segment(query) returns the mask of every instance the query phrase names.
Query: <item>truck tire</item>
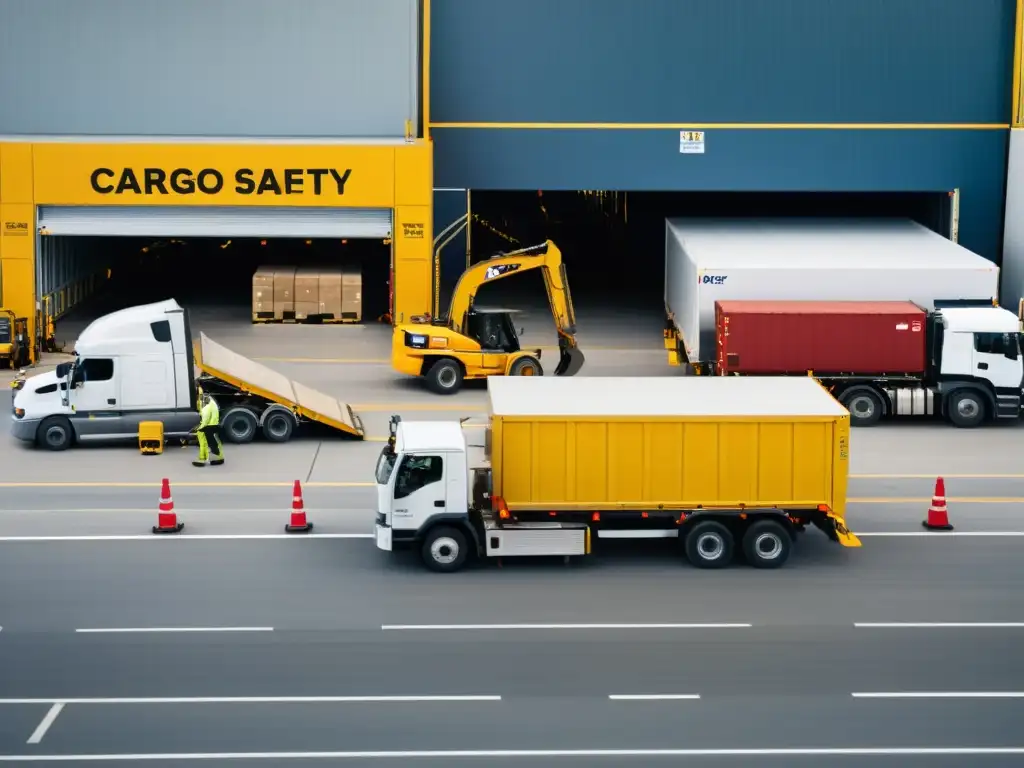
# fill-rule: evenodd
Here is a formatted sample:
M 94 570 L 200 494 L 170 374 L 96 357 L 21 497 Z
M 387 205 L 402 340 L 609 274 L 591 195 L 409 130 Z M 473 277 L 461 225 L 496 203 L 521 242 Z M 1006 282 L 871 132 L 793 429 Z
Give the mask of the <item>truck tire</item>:
M 70 421 L 64 416 L 51 416 L 43 420 L 37 430 L 36 442 L 41 447 L 53 451 L 62 451 L 68 449 L 74 443 L 74 433 Z
M 788 560 L 792 545 L 792 540 L 788 531 L 780 524 L 772 520 L 762 520 L 752 524 L 744 534 L 742 542 L 744 553 L 749 564 L 754 568 L 765 569 L 779 568 Z
M 262 432 L 265 439 L 270 442 L 277 443 L 288 442 L 292 437 L 296 424 L 295 418 L 292 414 L 281 409 L 274 409 L 265 414 L 262 426 Z
M 508 376 L 543 376 L 543 370 L 539 361 L 535 358 L 531 356 L 525 356 L 517 359 L 510 368 Z
M 428 389 L 437 394 L 455 394 L 462 386 L 463 376 L 461 367 L 457 361 L 449 358 L 442 358 L 433 364 L 424 375 Z
M 960 390 L 952 393 L 949 397 L 947 409 L 949 419 L 956 426 L 962 428 L 973 428 L 978 426 L 985 420 L 986 412 L 983 396 L 978 392 L 970 390 Z
M 868 387 L 855 387 L 841 394 L 840 402 L 850 413 L 850 424 L 854 427 L 866 427 L 875 425 L 880 421 L 884 413 L 884 404 L 878 393 Z
M 696 567 L 704 569 L 714 569 L 727 567 L 732 561 L 734 552 L 734 539 L 731 532 L 721 523 L 711 520 L 696 523 L 686 535 L 684 548 L 688 560 Z
M 228 412 L 221 421 L 221 437 L 226 442 L 236 444 L 246 444 L 252 442 L 256 435 L 259 428 L 258 420 L 255 414 L 245 408 L 239 408 Z
M 424 538 L 421 553 L 422 560 L 428 569 L 442 573 L 450 573 L 460 570 L 468 559 L 468 544 L 465 534 L 456 527 L 439 526 L 430 530 Z

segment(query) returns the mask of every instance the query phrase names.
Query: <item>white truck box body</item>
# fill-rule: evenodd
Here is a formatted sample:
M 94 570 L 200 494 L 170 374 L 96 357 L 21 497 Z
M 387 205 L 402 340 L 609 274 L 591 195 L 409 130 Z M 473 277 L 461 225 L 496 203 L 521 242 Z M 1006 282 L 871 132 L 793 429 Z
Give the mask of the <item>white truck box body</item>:
M 666 219 L 665 305 L 682 340 L 690 362 L 706 362 L 714 357 L 715 301 L 724 300 L 911 301 L 932 310 L 936 300 L 995 300 L 998 296 L 999 268 L 992 262 L 913 221 L 902 219 L 695 219 Z

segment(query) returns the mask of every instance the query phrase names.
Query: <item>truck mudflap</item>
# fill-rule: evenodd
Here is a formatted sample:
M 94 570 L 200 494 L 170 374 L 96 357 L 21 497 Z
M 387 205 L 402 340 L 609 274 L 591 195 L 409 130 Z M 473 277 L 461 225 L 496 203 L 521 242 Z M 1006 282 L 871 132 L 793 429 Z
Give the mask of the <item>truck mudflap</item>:
M 365 437 L 365 429 L 361 419 L 348 404 L 342 402 L 331 396 L 303 385 L 266 366 L 242 356 L 215 342 L 201 332 L 195 351 L 195 363 L 202 373 L 220 380 L 241 390 L 289 408 L 300 417 L 324 424 L 361 440 Z
M 846 525 L 844 519 L 830 511 L 822 515 L 812 518 L 813 524 L 822 531 L 832 540 L 845 547 L 857 548 L 862 546 L 862 542 Z

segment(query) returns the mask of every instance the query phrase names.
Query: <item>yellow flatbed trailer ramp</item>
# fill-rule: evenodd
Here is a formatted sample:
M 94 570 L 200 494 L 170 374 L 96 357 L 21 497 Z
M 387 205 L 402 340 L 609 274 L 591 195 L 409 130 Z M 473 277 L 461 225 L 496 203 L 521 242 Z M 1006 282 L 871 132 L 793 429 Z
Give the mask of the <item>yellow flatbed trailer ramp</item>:
M 365 431 L 362 421 L 349 405 L 333 397 L 290 379 L 281 373 L 232 351 L 201 333 L 199 341 L 195 346 L 195 363 L 201 373 L 217 380 L 241 392 L 284 407 L 291 411 L 297 418 L 317 422 L 333 428 L 358 439 L 364 439 Z

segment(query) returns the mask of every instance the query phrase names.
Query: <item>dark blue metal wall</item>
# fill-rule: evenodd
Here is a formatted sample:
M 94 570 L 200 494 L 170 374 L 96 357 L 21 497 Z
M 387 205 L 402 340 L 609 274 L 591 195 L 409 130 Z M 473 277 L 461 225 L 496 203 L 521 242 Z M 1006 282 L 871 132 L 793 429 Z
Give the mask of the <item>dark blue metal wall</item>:
M 999 253 L 1008 131 L 975 126 L 1010 122 L 1014 0 L 500 0 L 432 0 L 431 90 L 436 186 L 482 189 L 554 189 L 835 191 L 944 191 L 961 188 L 960 242 L 994 259 Z M 916 128 L 779 128 L 751 123 L 930 123 Z M 680 155 L 678 129 L 706 123 L 706 154 Z M 649 124 L 629 131 L 615 123 Z M 507 123 L 532 123 L 535 127 L 509 128 Z

